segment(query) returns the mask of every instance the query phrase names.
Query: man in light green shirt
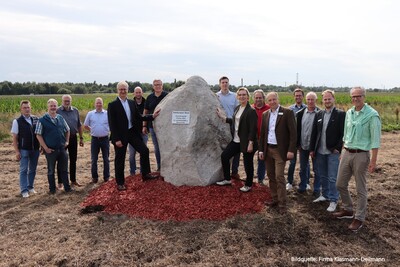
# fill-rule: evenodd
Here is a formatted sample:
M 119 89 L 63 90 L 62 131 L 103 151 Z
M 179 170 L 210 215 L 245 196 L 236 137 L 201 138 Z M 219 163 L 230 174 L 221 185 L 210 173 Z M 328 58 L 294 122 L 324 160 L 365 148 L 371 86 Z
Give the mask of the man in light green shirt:
M 362 87 L 355 87 L 350 90 L 351 99 L 354 105 L 346 114 L 344 133 L 343 140 L 345 149 L 340 162 L 336 186 L 340 194 L 342 201 L 343 210 L 333 214 L 333 216 L 339 219 L 348 218 L 354 218 L 348 228 L 353 231 L 357 231 L 362 227 L 365 220 L 367 207 L 367 170 L 371 173 L 375 170 L 381 134 L 381 124 L 378 112 L 365 103 L 366 90 Z M 348 187 L 349 181 L 352 175 L 354 175 L 356 184 L 357 196 L 357 208 L 353 216 L 353 206 L 352 201 Z M 373 155 L 370 158 L 370 149 Z

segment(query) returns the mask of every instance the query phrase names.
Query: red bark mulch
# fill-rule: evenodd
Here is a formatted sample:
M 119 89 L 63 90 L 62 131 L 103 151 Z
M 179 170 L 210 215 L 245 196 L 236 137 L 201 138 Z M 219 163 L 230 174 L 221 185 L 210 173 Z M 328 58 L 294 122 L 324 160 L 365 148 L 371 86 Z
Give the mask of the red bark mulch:
M 132 217 L 138 217 L 153 220 L 159 220 L 166 221 L 170 220 L 179 221 L 188 221 L 197 219 L 214 220 L 221 220 L 238 215 L 260 212 L 264 207 L 264 202 L 271 199 L 268 187 L 254 184 L 251 191 L 247 193 L 240 192 L 239 189 L 245 182 L 237 180 L 232 180 L 232 186 L 219 186 L 215 185 L 207 186 L 175 186 L 162 180 L 161 178 L 143 182 L 140 175 L 126 177 L 125 182 L 127 189 L 126 191 L 117 191 L 115 179 L 105 183 L 93 190 L 81 205 L 85 209 L 96 211 L 102 210 L 111 214 L 125 214 Z

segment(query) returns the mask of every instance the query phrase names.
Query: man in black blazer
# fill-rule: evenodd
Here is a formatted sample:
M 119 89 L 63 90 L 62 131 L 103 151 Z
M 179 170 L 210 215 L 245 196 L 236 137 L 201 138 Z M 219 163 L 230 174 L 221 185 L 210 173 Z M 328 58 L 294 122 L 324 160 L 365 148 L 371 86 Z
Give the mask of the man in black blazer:
M 150 174 L 150 169 L 149 150 L 143 142 L 141 135 L 142 120 L 150 121 L 157 117 L 160 111 L 160 109 L 153 114 L 144 115 L 140 114 L 133 100 L 127 98 L 129 85 L 124 81 L 120 81 L 117 86 L 118 95 L 117 99 L 108 104 L 108 118 L 111 134 L 111 141 L 114 146 L 115 152 L 115 174 L 118 190 L 126 190 L 124 172 L 126 151 L 128 143 L 132 145 L 137 152 L 141 155 L 140 162 L 142 169 L 142 176 L 143 180 L 157 178 L 157 176 Z
M 332 212 L 336 210 L 337 203 L 339 196 L 336 186 L 337 172 L 338 174 L 339 159 L 342 148 L 345 118 L 346 115 L 344 111 L 338 109 L 334 106 L 335 100 L 334 91 L 330 90 L 325 90 L 322 94 L 323 102 L 325 109 L 318 112 L 315 117 L 310 145 L 310 155 L 315 158 L 316 162 L 317 172 L 319 173 L 322 185 L 322 195 L 313 201 L 314 202 L 331 201 L 327 211 Z

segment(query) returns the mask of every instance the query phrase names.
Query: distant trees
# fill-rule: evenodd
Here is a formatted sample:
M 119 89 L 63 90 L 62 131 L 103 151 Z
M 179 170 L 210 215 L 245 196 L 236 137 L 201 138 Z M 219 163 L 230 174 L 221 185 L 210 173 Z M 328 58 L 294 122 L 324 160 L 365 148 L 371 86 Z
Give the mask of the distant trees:
M 0 82 L 0 95 L 18 95 L 41 94 L 77 94 L 110 93 L 116 93 L 117 82 L 109 83 L 104 85 L 99 84 L 95 81 L 91 83 L 73 83 L 69 82 L 61 83 L 42 83 L 30 82 L 18 83 L 20 82 L 13 83 L 8 81 Z M 251 93 L 257 89 L 261 89 L 265 92 L 273 91 L 282 92 L 293 92 L 295 88 L 299 87 L 307 91 L 321 92 L 327 89 L 332 89 L 338 92 L 348 92 L 351 87 L 340 87 L 334 88 L 323 86 L 318 86 L 308 87 L 294 84 L 286 87 L 282 86 L 270 85 L 260 84 L 262 85 L 245 85 Z M 152 92 L 153 88 L 151 83 L 142 83 L 138 81 L 128 81 L 129 87 L 129 92 L 132 93 L 135 87 L 140 86 L 144 92 Z M 163 82 L 163 86 L 164 90 L 169 92 L 185 84 L 185 82 L 180 80 L 175 80 L 172 82 Z M 210 85 L 210 89 L 215 92 L 220 91 L 219 84 Z M 383 90 L 386 92 L 400 92 L 400 87 L 395 87 L 389 90 Z M 236 92 L 239 86 L 230 85 L 230 90 Z M 368 90 L 372 91 L 381 91 L 381 89 L 372 88 Z

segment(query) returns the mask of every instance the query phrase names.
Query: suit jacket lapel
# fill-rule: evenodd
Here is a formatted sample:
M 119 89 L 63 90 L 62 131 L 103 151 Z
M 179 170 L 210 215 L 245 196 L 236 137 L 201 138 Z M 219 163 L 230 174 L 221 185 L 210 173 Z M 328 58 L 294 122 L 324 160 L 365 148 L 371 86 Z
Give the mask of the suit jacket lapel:
M 267 112 L 266 117 L 266 133 L 268 136 L 269 127 L 269 123 L 271 111 L 270 108 Z
M 277 126 L 279 123 L 282 116 L 279 115 L 279 114 L 281 111 L 281 107 L 279 107 L 277 116 L 275 130 L 277 127 Z

